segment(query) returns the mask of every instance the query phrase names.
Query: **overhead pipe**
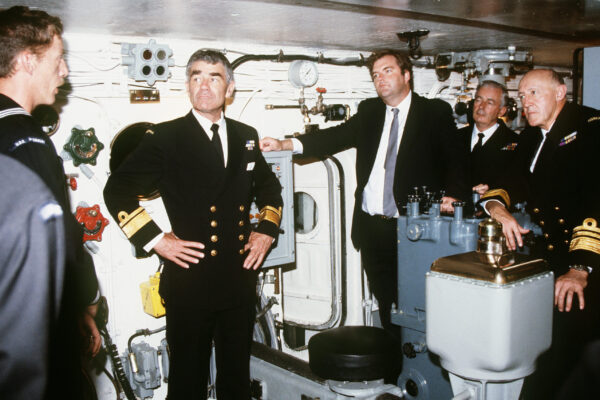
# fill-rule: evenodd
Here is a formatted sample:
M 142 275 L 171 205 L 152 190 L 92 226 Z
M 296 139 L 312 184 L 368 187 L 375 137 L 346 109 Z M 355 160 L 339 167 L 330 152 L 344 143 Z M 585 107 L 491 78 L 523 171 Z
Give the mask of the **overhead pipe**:
M 281 63 L 284 62 L 289 62 L 297 60 L 306 60 L 316 62 L 322 64 L 327 64 L 343 66 L 356 66 L 361 67 L 366 65 L 366 60 L 361 54 L 359 58 L 354 58 L 338 59 L 324 57 L 321 53 L 317 56 L 311 56 L 300 54 L 295 54 L 285 55 L 281 49 L 278 54 L 268 55 L 250 54 L 241 56 L 232 62 L 231 63 L 233 71 L 242 64 L 249 61 L 272 61 Z

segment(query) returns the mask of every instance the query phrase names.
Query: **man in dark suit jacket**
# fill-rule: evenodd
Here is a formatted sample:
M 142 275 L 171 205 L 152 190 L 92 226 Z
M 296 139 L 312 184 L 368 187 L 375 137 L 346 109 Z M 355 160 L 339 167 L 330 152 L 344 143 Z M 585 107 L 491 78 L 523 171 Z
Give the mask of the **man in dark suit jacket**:
M 250 399 L 249 359 L 255 312 L 257 270 L 278 233 L 282 205 L 281 186 L 259 150 L 258 136 L 255 128 L 224 117 L 223 108 L 226 100 L 234 91 L 233 71 L 228 60 L 220 52 L 199 50 L 190 57 L 186 72 L 186 85 L 193 108 L 186 116 L 156 125 L 133 153 L 110 177 L 104 191 L 107 207 L 125 234 L 135 246 L 155 251 L 166 262 L 161 277 L 159 292 L 165 302 L 167 325 L 167 339 L 170 351 L 169 399 L 206 399 L 211 343 L 214 338 L 218 373 L 216 385 L 218 399 Z M 156 190 L 161 194 L 173 231 L 165 234 L 138 203 L 138 196 L 150 194 Z M 254 195 L 261 214 L 259 225 L 253 230 L 249 223 L 249 206 Z
M 378 301 L 380 317 L 383 327 L 390 328 L 390 312 L 392 303 L 397 302 L 397 219 L 414 187 L 427 186 L 430 191 L 446 190 L 447 197 L 443 198 L 442 211 L 451 211 L 454 199 L 468 197 L 468 189 L 464 183 L 464 162 L 456 136 L 456 131 L 450 106 L 441 100 L 429 100 L 411 92 L 412 65 L 405 55 L 393 50 L 386 50 L 372 54 L 367 63 L 379 98 L 366 99 L 359 104 L 357 113 L 346 122 L 340 125 L 298 137 L 296 142 L 266 138 L 260 142 L 264 151 L 285 149 L 300 152 L 297 147 L 302 146 L 302 153 L 311 156 L 323 156 L 339 152 L 353 147 L 357 149 L 356 164 L 357 185 L 353 218 L 352 237 L 354 246 L 361 251 L 361 257 L 371 289 Z
M 529 125 L 521 134 L 514 164 L 499 186 L 488 191 L 482 198 L 491 216 L 502 223 L 508 246 L 512 249 L 522 245 L 522 234 L 526 232 L 506 210 L 511 202 L 527 201 L 528 210 L 534 220 L 543 230 L 543 242 L 538 254 L 547 260 L 556 277 L 554 302 L 556 306 L 553 323 L 553 343 L 551 349 L 538 359 L 538 371 L 525 384 L 527 398 L 549 399 L 553 397 L 578 360 L 585 345 L 600 336 L 600 251 L 600 203 L 599 166 L 597 158 L 600 147 L 600 111 L 566 102 L 566 86 L 560 75 L 551 70 L 532 70 L 523 77 L 519 85 L 519 94 Z
M 480 83 L 476 90 L 473 106 L 473 114 L 474 126 L 467 126 L 458 130 L 459 138 L 469 154 L 468 161 L 469 183 L 472 187 L 480 185 L 495 186 L 499 177 L 513 160 L 517 145 L 518 135 L 507 127 L 500 118 L 507 112 L 506 104 L 509 94 L 504 86 L 494 81 L 488 80 Z

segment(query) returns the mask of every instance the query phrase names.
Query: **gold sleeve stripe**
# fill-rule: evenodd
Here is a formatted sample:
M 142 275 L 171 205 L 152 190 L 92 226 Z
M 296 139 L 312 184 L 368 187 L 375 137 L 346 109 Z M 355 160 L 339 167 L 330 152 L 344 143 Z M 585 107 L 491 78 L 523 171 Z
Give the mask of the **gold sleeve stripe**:
M 508 194 L 505 190 L 501 189 L 492 189 L 494 190 L 489 190 L 482 195 L 481 200 L 484 200 L 491 197 L 497 196 L 501 197 L 505 204 L 508 209 L 510 206 L 510 198 Z
M 130 214 L 128 214 L 124 211 L 121 211 L 118 213 L 119 225 L 129 240 L 135 233 L 136 233 L 144 226 L 152 220 L 151 218 L 143 207 L 139 207 L 134 211 Z
M 596 239 L 585 237 L 579 237 L 575 238 L 571 241 L 569 251 L 584 250 L 592 252 L 600 255 L 600 242 Z
M 282 207 L 277 208 L 270 206 L 266 206 L 261 209 L 260 213 L 259 222 L 266 220 L 271 222 L 278 226 L 280 225 L 281 219 Z
M 570 245 L 569 251 L 582 250 L 590 251 L 597 254 L 600 254 L 600 228 L 598 228 L 596 219 L 588 218 L 583 221 L 583 224 L 573 229 L 573 236 Z
M 596 120 L 600 120 L 600 116 L 596 116 L 589 118 L 587 122 L 589 123 L 594 121 Z

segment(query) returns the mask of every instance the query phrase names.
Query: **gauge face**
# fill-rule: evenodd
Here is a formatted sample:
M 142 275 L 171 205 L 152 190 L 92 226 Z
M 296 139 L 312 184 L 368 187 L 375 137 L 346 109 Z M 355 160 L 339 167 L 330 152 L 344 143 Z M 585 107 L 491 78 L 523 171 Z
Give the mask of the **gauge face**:
M 316 63 L 310 61 L 302 60 L 297 60 L 291 63 L 288 73 L 288 78 L 290 82 L 294 87 L 301 88 L 310 87 L 316 84 L 318 77 L 318 71 Z

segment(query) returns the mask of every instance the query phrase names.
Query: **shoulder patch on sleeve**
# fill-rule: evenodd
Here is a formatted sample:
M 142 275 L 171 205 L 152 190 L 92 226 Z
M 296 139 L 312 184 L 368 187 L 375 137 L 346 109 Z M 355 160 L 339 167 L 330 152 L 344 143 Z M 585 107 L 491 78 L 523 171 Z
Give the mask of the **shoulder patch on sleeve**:
M 13 152 L 18 148 L 26 144 L 31 143 L 35 143 L 40 144 L 45 146 L 47 145 L 45 141 L 43 139 L 35 137 L 25 137 L 27 138 L 20 139 L 15 142 L 10 146 L 8 150 L 9 152 Z

